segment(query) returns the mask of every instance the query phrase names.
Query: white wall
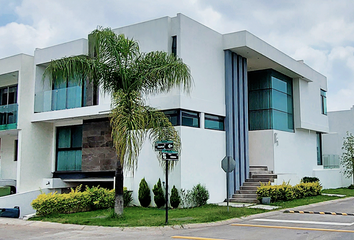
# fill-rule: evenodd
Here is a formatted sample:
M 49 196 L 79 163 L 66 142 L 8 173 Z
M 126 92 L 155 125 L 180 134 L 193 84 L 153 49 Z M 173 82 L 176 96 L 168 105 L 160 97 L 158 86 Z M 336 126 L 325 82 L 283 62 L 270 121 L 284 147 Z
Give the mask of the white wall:
M 14 161 L 15 157 L 15 141 L 17 138 L 17 136 L 10 135 L 8 136 L 1 136 L 1 150 L 0 154 L 1 158 L 1 178 L 6 179 L 17 179 L 17 161 Z
M 274 171 L 278 176 L 277 183 L 281 184 L 283 180 L 287 182 L 290 180 L 290 184 L 296 184 L 300 182 L 301 178 L 308 176 L 312 176 L 314 169 L 321 169 L 323 166 L 317 166 L 316 137 L 316 132 L 300 129 L 296 129 L 295 133 L 288 132 L 282 131 L 273 131 L 277 134 L 278 140 L 278 144 L 275 144 L 274 151 Z
M 249 157 L 250 165 L 264 166 L 268 166 L 268 170 L 273 171 L 274 171 L 274 130 L 263 130 L 259 131 L 249 131 Z
M 299 91 L 299 93 L 294 93 L 294 97 L 299 97 L 299 99 L 295 98 L 294 100 L 295 106 L 294 106 L 295 110 L 301 110 L 298 112 L 294 112 L 298 115 L 295 116 L 295 127 L 300 128 L 307 129 L 319 132 L 329 132 L 328 121 L 328 117 L 321 113 L 321 96 L 320 89 L 327 90 L 327 83 L 326 78 L 323 78 L 322 81 L 318 81 L 308 82 L 301 80 L 294 80 L 294 91 Z M 299 103 L 299 108 L 295 105 Z

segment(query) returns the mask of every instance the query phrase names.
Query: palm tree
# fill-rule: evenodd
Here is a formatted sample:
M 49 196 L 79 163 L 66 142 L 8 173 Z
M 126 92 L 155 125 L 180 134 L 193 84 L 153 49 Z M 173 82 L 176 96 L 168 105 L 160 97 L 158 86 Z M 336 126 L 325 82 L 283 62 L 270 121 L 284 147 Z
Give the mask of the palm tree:
M 192 80 L 189 68 L 176 56 L 163 52 L 157 52 L 141 53 L 137 42 L 122 35 L 118 35 L 108 28 L 98 28 L 89 35 L 89 56 L 81 56 L 67 57 L 53 61 L 46 67 L 43 77 L 48 76 L 51 81 L 65 81 L 65 79 L 77 79 L 77 75 L 84 79 L 88 79 L 96 85 L 101 86 L 106 93 L 110 93 L 112 97 L 111 123 L 113 143 L 118 156 L 115 177 L 115 195 L 115 211 L 118 215 L 123 213 L 123 167 L 133 171 L 137 166 L 138 157 L 144 141 L 148 136 L 152 143 L 159 140 L 171 140 L 175 142 L 175 150 L 180 150 L 180 139 L 178 133 L 163 113 L 157 109 L 147 106 L 144 101 L 144 96 L 168 91 L 175 87 L 181 87 L 184 91 L 189 92 Z M 163 163 L 160 153 L 158 159 Z

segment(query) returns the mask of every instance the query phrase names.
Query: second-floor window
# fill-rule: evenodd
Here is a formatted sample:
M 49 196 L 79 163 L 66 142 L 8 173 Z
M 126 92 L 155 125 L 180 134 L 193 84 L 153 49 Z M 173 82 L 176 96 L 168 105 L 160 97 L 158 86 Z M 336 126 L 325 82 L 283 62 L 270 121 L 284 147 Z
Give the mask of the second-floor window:
M 13 86 L 11 86 L 0 88 L 0 125 L 15 124 L 17 121 L 17 85 Z

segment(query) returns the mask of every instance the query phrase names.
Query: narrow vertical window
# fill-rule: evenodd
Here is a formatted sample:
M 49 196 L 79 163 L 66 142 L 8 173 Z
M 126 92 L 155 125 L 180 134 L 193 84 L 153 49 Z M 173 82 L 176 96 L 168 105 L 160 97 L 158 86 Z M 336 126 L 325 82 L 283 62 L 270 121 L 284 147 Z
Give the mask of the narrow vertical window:
M 321 89 L 321 110 L 322 114 L 327 115 L 327 102 L 326 95 L 326 91 Z
M 322 146 L 321 133 L 316 133 L 316 140 L 317 144 L 316 142 L 317 148 L 317 165 L 322 165 Z
M 172 54 L 175 56 L 177 56 L 177 36 L 172 36 Z
M 18 159 L 18 140 L 15 140 L 14 143 L 14 161 L 17 161 Z

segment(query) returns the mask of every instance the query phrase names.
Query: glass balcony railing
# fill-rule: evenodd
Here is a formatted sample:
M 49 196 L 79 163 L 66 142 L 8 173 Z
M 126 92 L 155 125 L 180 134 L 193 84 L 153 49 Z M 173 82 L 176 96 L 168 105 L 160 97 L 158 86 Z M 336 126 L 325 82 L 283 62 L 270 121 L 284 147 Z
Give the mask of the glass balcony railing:
M 18 105 L 16 102 L 15 104 L 3 105 L 0 106 L 0 130 L 4 130 L 17 129 L 17 119 Z
M 82 86 L 76 86 L 72 87 L 64 88 L 35 93 L 35 109 L 34 109 L 36 113 L 43 112 L 60 110 L 67 109 L 82 107 L 85 102 L 83 99 L 83 95 Z
M 323 157 L 323 165 L 324 169 L 327 169 L 340 168 L 340 159 L 339 155 L 331 154 L 324 154 Z

